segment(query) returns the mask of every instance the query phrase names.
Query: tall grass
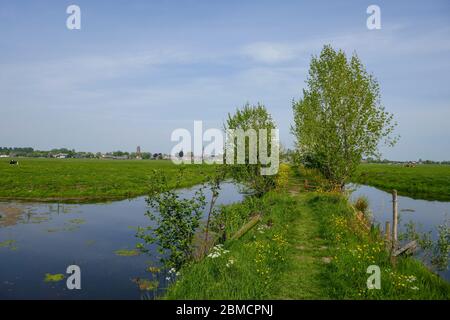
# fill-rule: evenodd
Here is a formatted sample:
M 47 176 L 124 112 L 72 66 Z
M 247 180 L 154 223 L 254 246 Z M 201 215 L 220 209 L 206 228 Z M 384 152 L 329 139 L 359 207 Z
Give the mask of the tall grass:
M 348 203 L 345 198 L 337 195 L 314 195 L 308 200 L 308 204 L 315 210 L 320 213 L 321 224 L 321 235 L 328 240 L 334 253 L 332 260 L 324 274 L 330 297 L 338 299 L 450 299 L 450 285 L 438 276 L 427 270 L 422 264 L 411 257 L 400 258 L 393 264 L 382 236 L 376 228 L 368 232 L 356 222 L 354 211 L 349 209 Z M 380 266 L 381 274 L 381 289 L 368 289 L 366 281 L 369 276 L 366 269 L 372 265 Z
M 367 214 L 369 209 L 369 202 L 368 198 L 364 196 L 360 196 L 354 201 L 353 205 L 355 208 L 357 210 L 365 214 Z

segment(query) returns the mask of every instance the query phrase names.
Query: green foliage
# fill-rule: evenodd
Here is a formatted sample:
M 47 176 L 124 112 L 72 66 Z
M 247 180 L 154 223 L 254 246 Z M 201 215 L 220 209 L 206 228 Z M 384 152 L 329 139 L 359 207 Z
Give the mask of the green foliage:
M 212 221 L 211 226 L 212 230 L 219 235 L 219 241 L 222 243 L 233 236 L 251 216 L 253 214 L 259 213 L 263 210 L 260 199 L 256 197 L 247 197 L 243 203 L 235 204 L 221 207 L 216 213 Z
M 387 112 L 381 104 L 379 84 L 373 76 L 367 73 L 359 58 L 355 55 L 348 59 L 343 51 L 336 51 L 330 46 L 325 46 L 319 57 L 313 57 L 310 66 L 307 88 L 303 90 L 303 98 L 293 103 L 294 119 L 294 125 L 292 129 L 300 155 L 311 159 L 314 166 L 319 168 L 327 179 L 342 187 L 355 171 L 363 156 L 378 156 L 378 146 L 381 140 L 390 145 L 394 144 L 396 139 L 390 137 L 395 125 L 391 123 L 393 116 Z
M 223 166 L 217 166 L 214 171 L 210 176 L 207 184 L 211 191 L 211 199 L 208 212 L 207 213 L 207 219 L 206 223 L 204 236 L 203 241 L 203 254 L 206 254 L 210 244 L 210 240 L 215 240 L 210 238 L 210 227 L 214 225 L 213 221 L 217 220 L 217 219 L 220 214 L 220 209 L 216 208 L 215 204 L 220 194 L 221 184 L 227 177 L 227 169 Z M 225 226 L 221 224 L 216 222 L 216 226 L 218 226 L 218 235 L 222 232 Z
M 249 160 L 250 156 L 249 151 L 250 138 L 245 137 L 245 164 L 237 164 L 237 159 L 238 141 L 233 141 L 235 159 L 234 164 L 226 164 L 230 171 L 231 175 L 235 180 L 248 186 L 256 194 L 261 195 L 275 187 L 275 175 L 261 175 L 261 171 L 262 165 L 259 158 L 259 143 L 255 142 L 257 145 L 256 150 L 257 160 L 257 164 L 251 164 Z M 234 129 L 241 129 L 244 131 L 251 130 L 255 130 L 257 135 L 260 129 L 266 129 L 268 133 L 267 140 L 267 150 L 271 150 L 271 146 L 270 131 L 276 127 L 274 122 L 264 105 L 258 103 L 256 106 L 252 106 L 247 103 L 242 109 L 237 109 L 234 115 L 229 114 L 225 126 L 225 130 Z
M 192 198 L 184 198 L 177 192 L 173 190 L 168 182 L 167 176 L 156 170 L 153 174 L 151 189 L 146 200 L 150 209 L 145 213 L 153 223 L 146 227 L 139 227 L 136 236 L 144 241 L 136 246 L 144 252 L 149 252 L 148 245 L 157 243 L 159 250 L 161 263 L 167 268 L 175 268 L 177 271 L 187 260 L 191 258 L 193 248 L 192 244 L 194 236 L 199 226 L 199 222 L 206 204 L 203 188 L 198 189 Z M 183 178 L 183 168 L 179 173 L 177 181 L 181 182 Z

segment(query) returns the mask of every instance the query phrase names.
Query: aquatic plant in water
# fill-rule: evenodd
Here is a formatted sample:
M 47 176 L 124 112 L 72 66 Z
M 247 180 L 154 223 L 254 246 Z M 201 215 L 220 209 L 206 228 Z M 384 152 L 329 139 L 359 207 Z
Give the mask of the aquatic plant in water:
M 160 273 L 161 271 L 161 269 L 157 267 L 149 267 L 148 266 L 147 271 L 154 274 L 156 273 Z
M 133 249 L 118 249 L 120 250 L 116 250 L 114 253 L 119 256 L 136 256 L 140 254 L 141 253 L 137 250 Z
M 143 279 L 138 278 L 136 279 L 131 280 L 136 283 L 141 291 L 151 291 L 157 289 L 159 285 L 159 283 L 157 280 Z
M 75 224 L 84 224 L 85 222 L 85 220 L 83 219 L 73 219 L 69 220 L 70 223 Z
M 58 282 L 63 280 L 65 276 L 62 274 L 54 274 L 46 273 L 44 280 L 44 282 Z
M 4 240 L 6 241 L 0 242 L 0 248 L 9 248 L 11 250 L 16 250 L 17 248 L 16 244 L 15 246 L 16 240 Z

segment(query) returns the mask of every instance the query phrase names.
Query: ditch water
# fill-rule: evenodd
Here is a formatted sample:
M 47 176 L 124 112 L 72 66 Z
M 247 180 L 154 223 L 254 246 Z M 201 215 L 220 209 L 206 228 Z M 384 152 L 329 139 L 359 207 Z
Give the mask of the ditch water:
M 418 231 L 423 232 L 431 232 L 431 239 L 436 240 L 438 236 L 438 231 L 437 227 L 442 224 L 449 222 L 450 216 L 450 202 L 433 201 L 414 199 L 403 196 L 398 196 L 399 233 L 405 231 L 405 225 L 410 222 L 414 222 Z M 349 188 L 353 190 L 351 197 L 352 201 L 361 196 L 366 196 L 369 201 L 369 205 L 374 222 L 379 224 L 383 230 L 386 221 L 390 221 L 392 227 L 392 195 L 376 188 L 364 185 L 350 185 Z M 450 269 L 439 273 L 445 280 L 450 281 Z
M 139 241 L 135 236 L 137 226 L 148 226 L 152 222 L 144 214 L 148 208 L 144 196 L 133 199 L 100 204 L 37 204 L 10 202 L 0 202 L 0 289 L 0 299 L 152 299 L 163 292 L 171 280 L 165 279 L 170 275 L 165 271 L 158 273 L 149 273 L 148 268 L 158 266 L 158 258 L 154 255 L 143 254 L 127 256 L 119 255 L 117 250 L 133 250 Z M 81 290 L 69 290 L 66 286 L 66 279 L 56 282 L 44 282 L 46 274 L 64 274 L 67 279 L 66 268 L 70 265 L 78 265 L 81 270 Z M 231 183 L 223 183 L 217 205 L 224 205 L 242 201 L 244 197 L 237 186 Z M 155 290 L 140 290 L 139 285 L 143 279 L 158 281 L 159 285 Z M 182 197 L 192 197 L 198 187 L 180 190 Z M 156 246 L 151 246 L 151 252 L 156 252 Z M 206 192 L 207 200 L 211 194 Z

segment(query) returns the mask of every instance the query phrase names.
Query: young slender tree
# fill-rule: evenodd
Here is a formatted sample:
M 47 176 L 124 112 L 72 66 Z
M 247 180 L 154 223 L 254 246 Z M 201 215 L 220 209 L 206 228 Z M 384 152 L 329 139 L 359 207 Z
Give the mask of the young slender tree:
M 266 139 L 267 150 L 271 150 L 271 130 L 277 128 L 274 121 L 264 105 L 258 103 L 255 107 L 247 103 L 243 108 L 237 110 L 233 115 L 229 114 L 226 122 L 224 126 L 226 131 L 230 130 L 241 130 L 247 133 L 254 131 L 254 139 L 251 138 L 251 135 L 245 137 L 245 141 L 239 140 L 232 141 L 231 144 L 234 149 L 234 155 L 235 159 L 234 163 L 237 163 L 237 154 L 243 141 L 244 151 L 245 149 L 244 163 L 238 164 L 229 164 L 226 166 L 230 169 L 231 175 L 235 180 L 241 182 L 249 187 L 257 194 L 261 195 L 273 188 L 275 185 L 275 175 L 262 175 L 261 170 L 262 166 L 260 157 L 259 130 L 263 129 L 267 130 L 267 135 L 262 139 Z M 252 161 L 250 151 L 254 146 L 256 161 Z
M 379 84 L 375 78 L 367 72 L 359 57 L 355 54 L 349 59 L 342 50 L 337 51 L 327 44 L 322 50 L 320 56 L 315 56 L 311 59 L 309 74 L 306 82 L 307 86 L 303 91 L 303 97 L 298 101 L 293 101 L 294 124 L 291 130 L 296 139 L 296 147 L 302 158 L 309 157 L 328 179 L 343 190 L 346 183 L 364 157 L 380 157 L 378 148 L 381 142 L 391 146 L 396 143 L 397 137 L 391 136 L 396 125 L 393 121 L 393 115 L 387 112 L 381 103 Z

